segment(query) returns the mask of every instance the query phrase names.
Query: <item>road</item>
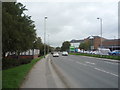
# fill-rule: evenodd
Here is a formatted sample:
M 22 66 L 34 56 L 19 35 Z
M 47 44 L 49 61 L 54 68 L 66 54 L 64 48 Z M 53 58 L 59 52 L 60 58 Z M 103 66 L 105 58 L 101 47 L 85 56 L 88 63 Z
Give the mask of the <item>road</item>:
M 55 67 L 54 68 L 58 70 L 59 70 L 60 74 L 58 75 L 62 74 L 62 76 L 60 76 L 63 82 L 70 88 L 118 88 L 118 63 L 106 61 L 103 60 L 105 59 L 100 59 L 91 57 L 81 56 L 77 56 L 73 55 L 65 56 L 60 55 L 59 57 L 52 57 L 52 55 L 50 55 L 50 58 L 52 62 Z

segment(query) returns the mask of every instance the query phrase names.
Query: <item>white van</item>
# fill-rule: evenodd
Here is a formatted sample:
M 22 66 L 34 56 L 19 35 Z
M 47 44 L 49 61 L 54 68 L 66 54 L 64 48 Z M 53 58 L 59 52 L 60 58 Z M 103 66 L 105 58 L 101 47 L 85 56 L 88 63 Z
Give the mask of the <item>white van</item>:
M 103 55 L 109 55 L 110 49 L 102 48 L 98 48 L 98 54 Z

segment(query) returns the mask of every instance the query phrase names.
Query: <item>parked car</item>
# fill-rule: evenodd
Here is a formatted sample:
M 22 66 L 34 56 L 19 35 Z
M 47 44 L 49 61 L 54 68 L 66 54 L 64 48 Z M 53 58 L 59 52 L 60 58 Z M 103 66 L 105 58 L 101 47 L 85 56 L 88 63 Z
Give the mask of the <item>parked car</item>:
M 67 51 L 63 51 L 62 54 L 62 56 L 68 56 L 68 52 Z
M 109 55 L 120 55 L 120 50 L 115 50 L 111 52 L 109 52 Z
M 59 56 L 58 52 L 54 52 L 53 55 L 53 57 L 59 57 Z

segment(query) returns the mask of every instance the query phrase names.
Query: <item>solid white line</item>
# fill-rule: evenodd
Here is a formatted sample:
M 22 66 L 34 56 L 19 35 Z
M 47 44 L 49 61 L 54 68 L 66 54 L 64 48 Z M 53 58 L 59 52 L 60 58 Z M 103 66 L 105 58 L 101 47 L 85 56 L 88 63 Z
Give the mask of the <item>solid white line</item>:
M 87 62 L 86 63 L 90 64 L 95 65 L 95 63 Z
M 104 70 L 97 68 L 93 68 L 96 70 L 106 73 L 113 75 L 117 77 L 119 76 L 113 73 L 108 72 Z

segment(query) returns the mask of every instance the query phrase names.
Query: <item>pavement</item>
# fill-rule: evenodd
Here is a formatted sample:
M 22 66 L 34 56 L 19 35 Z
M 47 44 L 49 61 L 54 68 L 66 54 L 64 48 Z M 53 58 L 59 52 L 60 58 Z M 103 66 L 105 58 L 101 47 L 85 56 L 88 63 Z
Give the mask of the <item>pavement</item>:
M 28 74 L 25 79 L 22 85 L 21 84 L 21 88 L 41 88 L 39 87 L 44 88 L 48 87 L 47 86 L 47 80 L 45 75 L 46 75 L 45 59 L 43 59 L 39 61 L 33 66 L 32 70 L 28 73 Z
M 37 62 L 30 71 L 23 82 L 20 88 L 22 89 L 23 88 L 65 88 L 65 85 L 63 84 L 58 76 L 54 70 L 50 63 L 50 59 L 48 54 L 46 57 L 47 58 L 44 58 Z

